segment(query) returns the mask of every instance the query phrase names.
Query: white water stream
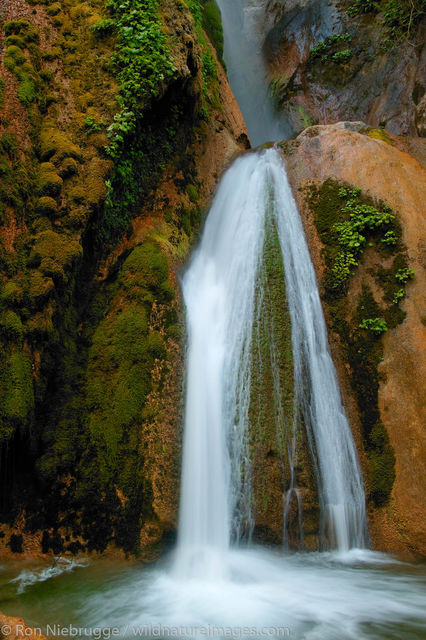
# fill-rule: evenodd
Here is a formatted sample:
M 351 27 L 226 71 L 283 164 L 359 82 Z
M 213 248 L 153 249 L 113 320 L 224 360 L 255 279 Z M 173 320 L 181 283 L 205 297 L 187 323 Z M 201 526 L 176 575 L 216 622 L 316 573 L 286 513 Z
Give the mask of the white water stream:
M 314 272 L 300 219 L 287 179 L 284 164 L 277 150 L 268 149 L 240 157 L 226 173 L 221 183 L 208 216 L 201 241 L 183 278 L 183 291 L 187 310 L 188 332 L 187 389 L 178 555 L 181 569 L 192 575 L 222 574 L 221 556 L 230 544 L 236 506 L 242 502 L 242 481 L 244 469 L 249 465 L 249 416 L 252 342 L 256 289 L 263 253 L 267 215 L 271 212 L 277 229 L 285 268 L 287 293 L 292 324 L 293 355 L 295 366 L 295 406 L 301 410 L 307 429 L 317 471 L 323 526 L 332 544 L 342 551 L 366 545 L 366 520 L 364 491 L 352 435 L 342 406 L 336 375 L 329 351 L 326 330 Z

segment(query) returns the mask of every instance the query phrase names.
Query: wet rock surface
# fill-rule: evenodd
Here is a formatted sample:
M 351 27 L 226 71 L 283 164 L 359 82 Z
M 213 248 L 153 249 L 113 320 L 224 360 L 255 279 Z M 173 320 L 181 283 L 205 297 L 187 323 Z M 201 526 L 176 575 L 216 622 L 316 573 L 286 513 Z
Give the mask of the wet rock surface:
M 264 53 L 268 66 L 272 92 L 278 110 L 284 113 L 294 134 L 310 124 L 327 124 L 344 119 L 361 120 L 373 126 L 382 126 L 396 135 L 424 136 L 424 99 L 426 70 L 425 35 L 425 24 L 420 24 L 410 38 L 395 43 L 386 41 L 387 35 L 381 24 L 381 13 L 377 16 L 370 14 L 352 17 L 347 13 L 348 3 L 328 2 L 324 0 L 293 0 L 289 2 L 270 2 L 267 10 L 275 16 L 275 24 L 265 36 Z

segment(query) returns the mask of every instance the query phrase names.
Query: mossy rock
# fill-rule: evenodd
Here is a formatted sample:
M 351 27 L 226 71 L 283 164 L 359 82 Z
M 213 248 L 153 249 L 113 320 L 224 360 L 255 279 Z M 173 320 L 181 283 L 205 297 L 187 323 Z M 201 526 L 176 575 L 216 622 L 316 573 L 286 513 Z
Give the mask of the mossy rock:
M 10 339 L 21 344 L 23 336 L 23 325 L 21 319 L 14 311 L 9 310 L 0 317 L 0 327 L 1 333 L 6 339 Z
M 149 240 L 135 248 L 123 264 L 121 279 L 123 286 L 134 286 L 135 282 L 135 276 L 148 289 L 158 290 L 163 283 L 168 279 L 169 270 L 166 256 L 163 253 L 156 242 Z
M 87 21 L 89 27 L 93 27 L 98 24 L 101 23 L 102 19 L 102 18 L 99 14 L 95 13 L 93 13 L 93 15 L 88 16 Z
M 191 184 L 188 184 L 186 188 L 187 193 L 191 201 L 191 202 L 195 203 L 197 202 L 199 198 L 199 194 L 197 189 L 195 185 Z
M 43 216 L 54 217 L 58 214 L 58 205 L 56 201 L 52 197 L 48 196 L 43 196 L 38 199 L 36 203 L 35 209 L 38 214 Z
M 77 230 L 82 228 L 85 224 L 87 219 L 88 214 L 88 210 L 84 207 L 75 207 L 70 210 L 67 216 L 65 221 L 68 228 Z
M 384 129 L 378 128 L 374 128 L 376 129 L 370 129 L 368 132 L 368 137 L 380 140 L 392 146 L 393 146 L 393 142 L 392 141 L 389 137 Z
M 48 15 L 53 16 L 55 16 L 61 12 L 62 8 L 60 4 L 56 2 L 48 6 L 47 11 Z
M 78 173 L 78 164 L 74 158 L 68 157 L 63 160 L 58 169 L 58 172 L 62 179 L 66 179 Z
M 61 57 L 62 55 L 62 51 L 60 47 L 56 46 L 54 47 L 48 51 L 44 51 L 42 55 L 42 58 L 47 61 L 53 61 Z
M 86 189 L 82 186 L 81 185 L 77 185 L 70 190 L 69 190 L 68 194 L 69 198 L 72 203 L 81 204 L 85 202 L 86 200 L 87 193 Z
M 75 32 L 74 28 L 73 23 L 66 15 L 63 19 L 62 23 L 61 32 L 64 36 L 72 36 Z
M 37 100 L 38 96 L 38 91 L 36 82 L 33 78 L 28 75 L 21 76 L 17 94 L 20 101 L 26 106 L 28 106 Z
M 22 304 L 24 297 L 24 284 L 21 277 L 17 276 L 5 282 L 1 290 L 0 299 L 5 303 L 11 306 L 18 306 Z
M 139 418 L 150 388 L 150 377 L 153 360 L 148 352 L 146 340 L 147 326 L 147 318 L 142 307 L 135 305 L 127 305 L 119 315 L 115 314 L 107 318 L 98 328 L 94 337 L 90 357 L 87 393 L 88 408 L 90 413 L 89 424 L 92 439 L 99 450 L 105 470 L 117 463 L 119 449 L 128 428 Z M 106 388 L 110 389 L 109 394 L 104 393 Z
M 50 297 L 54 290 L 54 284 L 53 280 L 49 277 L 45 277 L 39 270 L 35 270 L 31 272 L 29 279 L 29 295 L 32 302 L 37 306 L 45 300 Z
M 74 240 L 63 234 L 59 234 L 53 231 L 48 230 L 40 233 L 36 236 L 33 248 L 30 256 L 30 260 L 35 261 L 38 257 L 40 261 L 39 269 L 43 275 L 58 279 L 65 279 L 66 275 L 66 270 L 70 268 L 74 261 L 80 257 L 82 253 L 82 248 L 80 244 Z
M 83 111 L 86 111 L 88 107 L 90 107 L 94 105 L 96 101 L 95 97 L 92 93 L 88 92 L 85 93 L 78 98 L 78 103 L 80 107 Z
M 59 29 L 61 29 L 63 25 L 64 19 L 64 17 L 63 16 L 58 14 L 59 15 L 54 16 L 52 20 L 52 22 L 53 26 Z
M 86 200 L 92 205 L 96 205 L 100 203 L 105 199 L 107 191 L 106 189 L 105 180 L 107 173 L 110 167 L 110 162 L 99 158 L 100 157 L 95 157 L 89 162 L 87 176 L 84 184 Z
M 57 198 L 60 194 L 62 188 L 63 182 L 62 178 L 57 173 L 54 164 L 49 162 L 45 162 L 40 165 L 39 171 L 40 170 L 39 178 L 38 182 L 39 192 L 42 196 L 48 196 L 52 198 Z
M 52 160 L 57 165 L 61 163 L 66 157 L 71 157 L 80 161 L 82 160 L 82 154 L 80 148 L 72 142 L 64 132 L 62 132 L 53 125 L 48 124 L 42 128 L 40 136 L 40 145 L 41 159 L 44 161 Z
M 4 31 L 7 36 L 12 35 L 20 35 L 24 39 L 26 43 L 39 43 L 40 39 L 38 29 L 27 20 L 23 19 L 19 20 L 15 20 L 8 22 L 4 24 Z
M 14 46 L 18 47 L 23 50 L 26 48 L 26 44 L 24 40 L 24 39 L 17 35 L 11 35 L 6 38 L 5 42 L 5 46 L 7 47 Z
M 5 417 L 15 423 L 22 425 L 26 424 L 34 408 L 34 397 L 33 384 L 31 372 L 31 359 L 18 350 L 11 355 L 8 365 L 6 386 L 3 401 L 3 409 L 2 411 Z
M 96 132 L 91 134 L 90 134 L 88 139 L 91 145 L 92 145 L 97 148 L 96 149 L 100 150 L 104 149 L 107 145 L 108 143 L 108 139 L 105 133 L 100 132 Z
M 4 63 L 7 69 L 15 73 L 16 66 L 20 66 L 27 62 L 27 59 L 21 48 L 15 45 L 7 46 L 4 59 Z
M 64 63 L 65 61 L 65 65 L 69 66 L 73 66 L 79 64 L 80 64 L 80 59 L 77 55 L 73 54 L 68 54 L 70 55 L 65 56 Z
M 47 217 L 43 216 L 37 216 L 37 218 L 32 222 L 31 229 L 34 235 L 47 230 L 52 230 L 52 224 L 51 220 Z M 56 201 L 55 204 L 56 206 Z
M 41 312 L 34 314 L 30 319 L 27 324 L 27 329 L 34 337 L 45 340 L 54 334 L 54 327 L 52 317 L 52 310 L 49 305 Z
M 93 10 L 87 3 L 83 2 L 84 3 L 79 3 L 74 6 L 70 9 L 70 15 L 73 20 L 77 20 L 88 16 L 93 14 Z

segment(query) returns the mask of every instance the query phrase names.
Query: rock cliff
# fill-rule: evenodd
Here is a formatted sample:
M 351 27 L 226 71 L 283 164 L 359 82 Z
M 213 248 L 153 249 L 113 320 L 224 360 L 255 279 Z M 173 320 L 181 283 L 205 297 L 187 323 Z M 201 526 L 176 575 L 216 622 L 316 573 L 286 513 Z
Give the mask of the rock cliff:
M 207 203 L 222 171 L 231 158 L 249 145 L 244 123 L 215 52 L 203 30 L 203 17 L 199 1 L 141 0 L 135 2 L 6 0 L 0 7 L 0 466 L 1 481 L 0 512 L 3 548 L 17 553 L 101 551 L 110 543 L 130 552 L 145 552 L 175 530 L 179 474 L 183 344 L 182 313 L 177 274 L 195 239 Z
M 264 50 L 269 69 L 271 95 L 293 133 L 297 133 L 311 124 L 324 124 L 345 120 L 361 120 L 375 127 L 382 126 L 396 135 L 424 136 L 425 82 L 426 73 L 425 28 L 425 6 L 423 0 L 396 2 L 392 0 L 373 2 L 366 0 L 346 0 L 342 2 L 323 0 L 291 0 L 287 2 L 272 0 L 267 5 L 268 16 L 274 16 L 273 23 L 264 38 Z
M 425 409 L 421 382 L 425 377 L 425 226 L 422 214 L 426 193 L 425 146 L 420 141 L 410 149 L 407 139 L 382 133 L 362 123 L 340 123 L 335 125 L 308 128 L 293 141 L 283 144 L 289 173 L 302 215 L 323 297 L 324 306 L 329 326 L 333 355 L 338 368 L 346 405 L 356 437 L 367 486 L 373 548 L 385 550 L 426 554 L 424 525 L 426 468 Z M 354 254 L 356 264 L 351 267 L 342 295 L 332 287 L 331 275 L 336 279 L 336 259 L 332 252 L 336 229 L 329 223 L 341 214 L 343 205 L 352 210 L 352 220 L 362 205 L 362 197 L 377 211 L 387 211 L 399 221 L 401 237 L 391 248 L 384 246 L 382 234 L 389 233 L 378 225 L 370 237 L 363 231 L 369 241 L 364 250 Z M 382 318 L 387 326 L 375 328 L 367 318 Z M 391 449 L 386 444 L 388 437 Z

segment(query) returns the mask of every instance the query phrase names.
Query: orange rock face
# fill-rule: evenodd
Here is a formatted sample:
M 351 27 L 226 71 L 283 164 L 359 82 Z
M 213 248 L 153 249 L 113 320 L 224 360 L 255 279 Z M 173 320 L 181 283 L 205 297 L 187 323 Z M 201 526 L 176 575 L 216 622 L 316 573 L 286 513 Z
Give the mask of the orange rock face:
M 0 637 L 9 640 L 19 640 L 23 638 L 31 638 L 34 640 L 45 640 L 45 638 L 38 629 L 29 627 L 25 623 L 23 619 L 15 617 L 10 617 L 6 616 L 0 612 Z
M 407 295 L 402 305 L 407 315 L 403 323 L 388 331 L 384 338 L 384 356 L 379 368 L 380 379 L 379 404 L 382 422 L 386 428 L 396 456 L 396 476 L 389 505 L 378 509 L 370 508 L 370 526 L 373 546 L 381 550 L 426 554 L 426 453 L 424 383 L 426 379 L 426 339 L 425 262 L 426 234 L 424 214 L 426 198 L 426 170 L 420 160 L 425 147 L 416 146 L 417 159 L 402 149 L 411 148 L 408 142 L 392 136 L 386 141 L 372 137 L 372 131 L 360 123 L 339 123 L 335 125 L 312 127 L 303 132 L 289 148 L 287 161 L 291 182 L 303 216 L 306 231 L 318 277 L 321 282 L 324 266 L 321 251 L 322 246 L 315 229 L 311 212 L 299 188 L 312 181 L 321 183 L 329 177 L 353 184 L 375 198 L 382 200 L 399 214 L 410 267 L 415 271 L 415 277 L 407 289 Z M 361 463 L 366 458 L 358 437 L 357 418 L 344 364 L 341 359 L 337 363 L 345 400 L 359 447 Z M 358 273 L 368 269 L 367 258 L 359 267 L 349 289 L 349 301 L 356 304 Z M 330 338 L 335 359 L 339 360 L 338 340 L 331 333 Z

